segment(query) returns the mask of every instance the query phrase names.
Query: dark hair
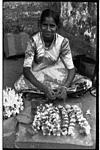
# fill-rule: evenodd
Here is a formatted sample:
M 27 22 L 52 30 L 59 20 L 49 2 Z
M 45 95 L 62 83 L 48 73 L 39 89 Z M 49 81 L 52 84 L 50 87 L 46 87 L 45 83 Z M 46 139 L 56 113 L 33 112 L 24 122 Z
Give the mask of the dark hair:
M 45 19 L 47 17 L 52 17 L 54 20 L 57 26 L 59 26 L 60 21 L 59 16 L 59 14 L 53 10 L 49 9 L 45 9 L 44 11 L 43 9 L 40 19 L 40 24 L 42 24 L 42 23 Z

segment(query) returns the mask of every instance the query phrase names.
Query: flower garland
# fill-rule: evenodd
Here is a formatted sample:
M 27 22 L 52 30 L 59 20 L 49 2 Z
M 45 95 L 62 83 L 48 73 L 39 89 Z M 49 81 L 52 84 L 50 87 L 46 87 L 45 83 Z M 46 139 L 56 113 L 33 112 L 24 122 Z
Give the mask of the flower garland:
M 88 122 L 84 117 L 82 111 L 80 107 L 76 105 L 69 105 L 63 106 L 61 105 L 55 106 L 51 103 L 49 104 L 48 104 L 37 106 L 37 111 L 32 124 L 32 128 L 35 133 L 37 133 L 41 130 L 44 136 L 45 135 L 61 136 L 75 136 L 75 131 L 76 123 L 79 127 L 79 134 L 84 135 L 89 135 L 90 133 L 91 128 Z
M 9 88 L 11 87 L 5 87 L 7 88 L 3 90 L 3 119 L 8 119 L 10 117 L 15 116 L 20 113 L 20 110 L 21 112 L 24 108 L 23 104 L 22 93 L 19 94 L 14 91 L 16 90 Z

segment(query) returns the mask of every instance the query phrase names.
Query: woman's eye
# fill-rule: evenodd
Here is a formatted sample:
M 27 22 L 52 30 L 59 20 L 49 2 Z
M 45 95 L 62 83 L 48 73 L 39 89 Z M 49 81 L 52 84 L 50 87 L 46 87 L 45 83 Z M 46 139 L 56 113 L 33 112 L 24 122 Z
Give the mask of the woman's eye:
M 48 24 L 44 23 L 43 25 L 42 23 L 42 27 L 47 28 L 49 26 L 51 28 L 55 28 L 57 26 L 54 24 Z
M 43 27 L 48 27 L 48 24 L 42 24 Z
M 50 25 L 51 28 L 55 28 L 57 26 L 53 24 L 50 24 Z

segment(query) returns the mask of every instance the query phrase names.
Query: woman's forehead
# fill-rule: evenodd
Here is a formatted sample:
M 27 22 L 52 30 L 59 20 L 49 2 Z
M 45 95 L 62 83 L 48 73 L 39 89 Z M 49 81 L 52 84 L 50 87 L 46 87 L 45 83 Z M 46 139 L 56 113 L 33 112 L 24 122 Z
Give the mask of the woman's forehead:
M 54 17 L 45 17 L 44 21 L 43 22 L 49 23 L 52 24 L 50 23 L 56 24 L 54 19 L 52 18 Z

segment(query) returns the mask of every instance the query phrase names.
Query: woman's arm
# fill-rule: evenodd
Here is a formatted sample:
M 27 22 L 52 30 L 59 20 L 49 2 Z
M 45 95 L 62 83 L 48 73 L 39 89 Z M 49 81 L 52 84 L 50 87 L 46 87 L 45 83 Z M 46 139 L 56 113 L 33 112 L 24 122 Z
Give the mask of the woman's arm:
M 25 57 L 23 67 L 23 73 L 26 78 L 27 79 L 35 86 L 40 90 L 40 91 L 45 92 L 45 88 L 42 84 L 42 83 L 39 82 L 32 73 L 31 71 L 32 65 L 34 61 L 36 46 L 35 41 L 31 38 L 28 43 L 27 48 L 25 52 Z
M 40 90 L 40 91 L 45 92 L 47 88 L 40 82 L 38 81 L 32 73 L 30 67 L 23 67 L 23 73 L 26 78 L 27 79 L 35 86 Z
M 65 81 L 64 86 L 69 87 L 70 86 L 72 81 L 73 81 L 75 74 L 75 70 L 72 57 L 71 51 L 69 43 L 69 40 L 66 38 L 65 38 L 62 43 L 60 57 L 63 63 L 64 64 L 66 69 L 68 70 L 68 74 Z
M 44 92 L 44 93 L 48 99 L 52 100 L 56 98 L 55 93 L 47 87 L 37 80 L 33 74 L 32 73 L 30 68 L 28 67 L 24 67 L 23 69 L 23 73 L 26 78 L 35 86 L 41 91 Z
M 31 83 L 32 84 L 37 87 L 40 91 L 44 92 L 45 95 L 50 99 L 55 99 L 55 96 L 52 90 L 51 92 L 48 87 L 44 86 L 41 82 L 38 81 L 31 71 L 32 65 L 34 61 L 35 52 L 36 46 L 34 41 L 32 40 L 31 39 L 28 43 L 26 52 L 25 53 L 25 57 L 23 67 L 23 73 L 27 80 L 28 79 Z
M 65 85 L 63 86 L 69 87 L 70 86 L 72 81 L 73 81 L 75 74 L 75 68 L 71 69 L 68 69 L 68 76 L 65 82 Z

